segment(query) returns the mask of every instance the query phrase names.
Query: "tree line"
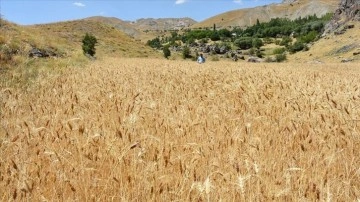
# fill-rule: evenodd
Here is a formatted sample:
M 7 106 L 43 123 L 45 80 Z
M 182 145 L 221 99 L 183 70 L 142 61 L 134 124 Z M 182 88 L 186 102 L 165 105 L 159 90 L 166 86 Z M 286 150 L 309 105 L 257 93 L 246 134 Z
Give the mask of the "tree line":
M 206 43 L 210 41 L 230 43 L 234 48 L 243 49 L 255 48 L 258 49 L 265 44 L 274 43 L 284 47 L 290 53 L 294 53 L 303 50 L 307 50 L 308 48 L 307 44 L 317 40 L 323 32 L 326 23 L 331 20 L 333 13 L 329 13 L 320 17 L 316 16 L 316 14 L 302 18 L 300 17 L 294 20 L 292 20 L 285 18 L 274 18 L 267 22 L 260 22 L 258 19 L 255 25 L 243 28 L 237 27 L 232 27 L 217 29 L 215 25 L 211 28 L 178 30 L 172 31 L 170 35 L 166 36 L 159 36 L 147 42 L 147 45 L 160 50 L 165 47 L 174 46 L 195 46 L 199 43 Z

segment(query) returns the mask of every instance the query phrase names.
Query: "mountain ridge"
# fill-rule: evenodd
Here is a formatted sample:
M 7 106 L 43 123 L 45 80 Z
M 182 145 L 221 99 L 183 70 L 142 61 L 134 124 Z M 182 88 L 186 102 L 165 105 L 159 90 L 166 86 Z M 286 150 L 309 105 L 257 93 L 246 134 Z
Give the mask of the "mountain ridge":
M 288 18 L 293 20 L 300 17 L 304 17 L 315 14 L 319 16 L 325 15 L 327 13 L 333 13 L 337 9 L 338 5 L 338 0 L 285 0 L 281 3 L 275 3 L 262 6 L 254 7 L 255 8 L 238 9 L 219 14 L 209 18 L 194 25 L 191 27 L 193 28 L 212 27 L 215 23 L 218 28 L 239 27 L 243 27 L 250 26 L 256 23 L 257 19 L 261 22 L 267 22 L 274 18 Z

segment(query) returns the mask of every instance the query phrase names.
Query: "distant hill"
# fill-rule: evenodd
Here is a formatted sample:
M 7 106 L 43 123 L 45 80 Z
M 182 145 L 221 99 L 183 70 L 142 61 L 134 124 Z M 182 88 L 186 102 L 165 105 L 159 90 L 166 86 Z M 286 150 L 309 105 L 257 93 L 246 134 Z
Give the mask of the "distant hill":
M 334 12 L 337 8 L 340 0 L 284 0 L 282 3 L 266 5 L 252 8 L 234 10 L 217 15 L 195 24 L 191 28 L 212 27 L 215 23 L 218 28 L 239 27 L 243 27 L 252 25 L 256 23 L 257 19 L 261 22 L 267 22 L 274 18 L 284 18 L 295 19 L 300 17 L 304 17 L 315 14 L 320 17 L 325 14 L 330 12 Z
M 183 28 L 187 28 L 191 26 L 196 23 L 198 23 L 196 21 L 190 18 L 160 18 L 156 19 L 152 18 L 142 18 L 135 21 L 129 23 L 136 28 L 136 29 L 145 31 L 146 30 L 178 30 Z
M 174 30 L 179 30 L 191 26 L 197 22 L 190 18 L 160 18 L 156 19 L 152 18 L 145 18 L 139 19 L 135 21 L 124 21 L 120 19 L 113 17 L 94 16 L 94 17 L 85 18 L 84 20 L 103 23 L 115 28 L 144 43 L 151 39 L 163 34 L 163 31 Z
M 130 36 L 137 38 L 140 34 L 141 36 L 141 31 L 140 31 L 134 27 L 135 26 L 129 24 L 129 22 L 113 17 L 94 16 L 94 17 L 85 18 L 84 20 L 94 21 L 96 22 L 100 22 L 114 27 L 129 35 Z

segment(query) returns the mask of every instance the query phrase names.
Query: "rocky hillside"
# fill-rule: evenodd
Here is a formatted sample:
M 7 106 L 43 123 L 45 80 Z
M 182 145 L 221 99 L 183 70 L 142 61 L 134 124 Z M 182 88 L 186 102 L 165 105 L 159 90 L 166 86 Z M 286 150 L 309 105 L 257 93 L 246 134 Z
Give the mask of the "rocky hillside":
M 331 33 L 332 32 L 337 31 L 337 33 L 342 33 L 345 31 L 343 26 L 348 23 L 352 21 L 360 21 L 360 1 L 358 0 L 341 0 L 337 10 L 336 10 L 332 20 L 331 21 L 327 26 L 326 29 L 325 34 Z
M 180 29 L 189 27 L 197 23 L 196 21 L 190 18 L 160 18 L 156 19 L 152 18 L 142 18 L 135 21 L 129 23 L 137 29 L 142 31 L 149 30 L 172 30 L 176 29 L 178 30 Z
M 206 27 L 212 27 L 214 23 L 218 27 L 223 27 L 223 28 L 236 26 L 243 27 L 255 24 L 258 18 L 260 22 L 266 22 L 273 18 L 286 18 L 295 19 L 301 17 L 305 17 L 309 15 L 314 15 L 321 16 L 327 13 L 332 12 L 336 10 L 338 6 L 339 0 L 285 0 L 281 3 L 277 4 L 273 4 L 251 8 L 235 10 L 220 14 L 203 21 L 192 26 L 193 28 Z
M 313 44 L 309 51 L 303 52 L 288 56 L 290 60 L 298 61 L 300 60 L 304 61 L 320 63 L 325 62 L 360 62 L 360 0 L 340 0 L 337 8 L 332 19 L 326 26 L 324 34 L 320 40 Z
M 96 56 L 101 57 L 105 56 L 136 57 L 157 57 L 158 53 L 144 44 L 130 37 L 120 30 L 106 24 L 100 22 L 89 20 L 79 20 L 37 25 L 29 26 L 23 26 L 1 20 L 0 33 L 0 68 L 3 64 L 12 66 L 33 57 L 40 58 L 64 58 L 83 57 L 82 50 L 82 37 L 87 33 L 91 33 L 98 39 L 98 43 L 96 47 Z

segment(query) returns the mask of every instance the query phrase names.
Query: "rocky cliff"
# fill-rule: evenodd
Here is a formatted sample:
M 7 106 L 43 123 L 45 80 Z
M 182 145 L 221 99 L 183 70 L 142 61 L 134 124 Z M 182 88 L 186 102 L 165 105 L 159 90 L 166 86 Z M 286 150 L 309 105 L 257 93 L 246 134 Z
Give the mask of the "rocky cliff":
M 327 33 L 336 31 L 338 29 L 343 29 L 344 25 L 352 21 L 360 21 L 360 0 L 341 0 L 338 8 L 335 12 L 333 17 L 331 21 L 326 27 L 325 35 Z
M 340 18 L 338 17 L 342 15 L 344 16 L 346 20 L 355 20 L 360 21 L 360 0 L 341 0 L 340 6 L 339 7 L 336 12 L 334 17 Z

